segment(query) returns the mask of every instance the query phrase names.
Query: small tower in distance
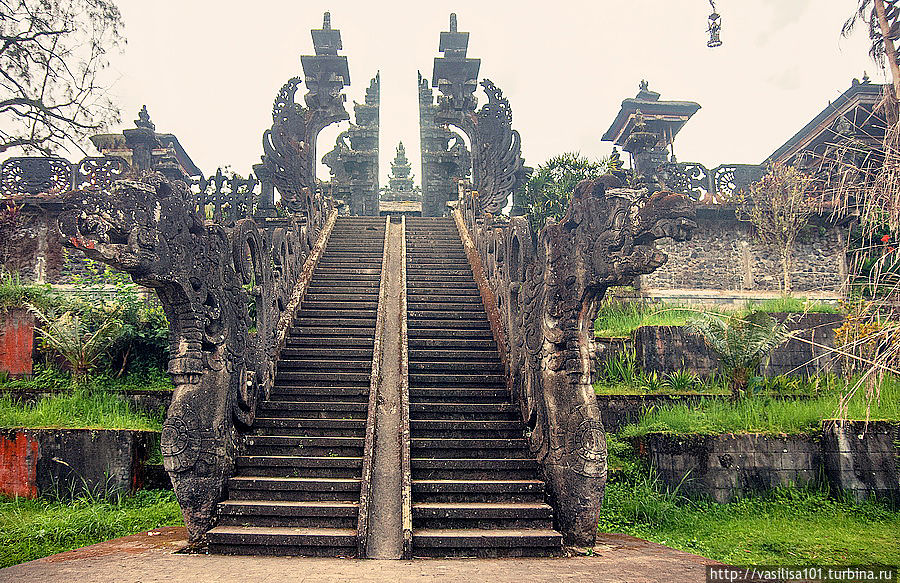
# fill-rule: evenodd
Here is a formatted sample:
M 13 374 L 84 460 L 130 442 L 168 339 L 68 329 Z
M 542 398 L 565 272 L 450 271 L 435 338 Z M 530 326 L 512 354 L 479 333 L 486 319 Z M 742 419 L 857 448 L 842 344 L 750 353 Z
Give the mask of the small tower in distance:
M 397 147 L 395 157 L 391 165 L 391 174 L 388 179 L 389 183 L 389 187 L 383 190 L 381 199 L 389 201 L 419 201 L 421 198 L 420 190 L 414 186 L 411 163 L 407 157 L 404 145 L 401 141 Z

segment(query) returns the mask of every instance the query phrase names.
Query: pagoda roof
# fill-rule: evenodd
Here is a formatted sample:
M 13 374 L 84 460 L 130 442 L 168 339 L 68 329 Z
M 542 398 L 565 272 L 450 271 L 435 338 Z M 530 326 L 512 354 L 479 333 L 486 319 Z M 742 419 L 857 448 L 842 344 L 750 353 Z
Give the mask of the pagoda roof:
M 839 118 L 852 116 L 856 127 L 876 139 L 883 137 L 884 121 L 874 113 L 875 108 L 882 98 L 885 85 L 869 83 L 865 78 L 861 81 L 854 79 L 851 87 L 829 104 L 807 124 L 764 160 L 763 164 L 788 161 L 802 151 L 814 151 L 821 145 L 831 143 L 835 136 L 834 125 Z
M 652 132 L 661 133 L 666 128 L 670 133 L 669 138 L 673 138 L 685 124 L 701 107 L 698 103 L 689 101 L 660 101 L 660 94 L 647 88 L 646 82 L 642 82 L 640 89 L 635 98 L 629 98 L 622 101 L 620 110 L 612 123 L 601 138 L 602 141 L 611 141 L 622 147 L 635 126 L 635 116 L 639 110 L 645 122 Z

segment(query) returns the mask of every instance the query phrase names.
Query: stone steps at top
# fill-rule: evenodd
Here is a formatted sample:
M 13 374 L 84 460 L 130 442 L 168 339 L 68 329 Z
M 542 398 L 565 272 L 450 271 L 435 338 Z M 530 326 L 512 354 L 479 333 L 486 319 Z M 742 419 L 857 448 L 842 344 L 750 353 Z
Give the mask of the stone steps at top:
M 235 463 L 235 473 L 228 481 L 228 498 L 218 506 L 218 525 L 208 533 L 211 553 L 325 556 L 355 556 L 366 422 L 384 239 L 384 219 L 338 217 L 277 362 L 275 381 L 270 397 L 258 404 L 256 420 Z
M 413 540 L 414 556 L 555 556 L 562 553 L 562 536 L 552 528 L 554 512 L 548 504 L 539 466 L 529 450 L 517 407 L 512 404 L 506 385 L 505 375 L 474 278 L 453 220 L 443 218 L 407 218 L 407 269 Z

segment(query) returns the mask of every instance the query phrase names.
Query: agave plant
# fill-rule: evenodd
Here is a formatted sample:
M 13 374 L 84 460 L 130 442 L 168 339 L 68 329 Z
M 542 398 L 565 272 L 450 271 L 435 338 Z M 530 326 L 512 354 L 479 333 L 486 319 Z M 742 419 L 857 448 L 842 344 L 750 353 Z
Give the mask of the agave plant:
M 752 311 L 745 315 L 720 316 L 712 314 L 705 314 L 691 319 L 686 323 L 688 331 L 701 335 L 707 344 L 719 357 L 723 371 L 727 375 L 733 400 L 738 400 L 746 393 L 751 375 L 774 349 L 786 341 L 792 335 L 788 328 L 789 318 L 780 324 L 763 311 Z
M 90 371 L 96 367 L 100 358 L 111 346 L 122 332 L 122 321 L 112 313 L 96 327 L 88 326 L 78 314 L 68 311 L 56 317 L 51 317 L 29 303 L 28 308 L 41 325 L 36 327 L 44 345 L 59 353 L 69 365 L 72 372 L 73 384 L 79 385 Z

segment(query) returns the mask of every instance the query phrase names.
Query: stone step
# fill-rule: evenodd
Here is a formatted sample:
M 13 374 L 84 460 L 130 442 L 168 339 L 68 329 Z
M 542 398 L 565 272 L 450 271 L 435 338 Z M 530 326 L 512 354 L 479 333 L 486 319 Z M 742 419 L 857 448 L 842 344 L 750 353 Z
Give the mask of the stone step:
M 365 420 L 357 419 L 332 419 L 310 418 L 284 417 L 279 418 L 273 417 L 256 417 L 253 426 L 254 431 L 265 428 L 275 430 L 280 430 L 331 431 L 340 432 L 344 435 L 362 434 L 365 429 Z
M 301 358 L 286 356 L 279 360 L 279 370 L 289 370 L 296 371 L 300 370 L 321 371 L 338 371 L 343 370 L 362 371 L 371 370 L 372 364 L 371 360 L 352 360 L 337 358 L 330 359 L 322 358 Z
M 332 346 L 322 346 L 317 342 L 311 346 L 297 347 L 293 347 L 289 345 L 282 349 L 281 354 L 282 359 L 288 358 L 290 359 L 320 357 L 324 359 L 349 359 L 356 360 L 367 359 L 371 366 L 373 351 L 373 346 L 364 346 L 345 348 L 339 348 Z M 448 351 L 420 351 L 423 352 L 450 352 Z
M 316 348 L 324 350 L 335 349 L 365 349 L 372 350 L 374 338 L 374 330 L 371 336 L 367 337 L 363 335 L 352 336 L 335 336 L 331 337 L 311 334 L 307 335 L 294 335 L 293 332 L 286 337 L 286 346 L 292 348 Z M 357 331 L 358 334 L 362 334 L 366 331 Z
M 502 501 L 511 502 L 543 502 L 545 486 L 544 482 L 540 480 L 506 479 L 499 480 L 465 479 L 453 479 L 431 480 L 418 479 L 414 477 L 411 482 L 411 486 L 414 502 L 477 502 L 481 501 L 494 502 Z
M 351 322 L 358 322 L 350 325 L 357 326 L 366 326 L 377 317 L 376 310 L 372 309 L 361 310 L 345 309 L 317 310 L 303 309 L 302 307 L 294 321 L 294 325 L 299 325 L 305 322 L 316 321 Z
M 457 329 L 446 329 L 431 327 L 417 327 L 409 326 L 409 337 L 410 341 L 422 339 L 446 340 L 450 341 L 460 339 L 474 341 L 476 340 L 493 342 L 493 336 L 489 327 L 474 330 L 461 328 Z
M 409 328 L 426 329 L 439 329 L 488 330 L 490 327 L 489 323 L 485 317 L 480 320 L 453 320 L 433 318 L 410 318 L 408 321 Z
M 443 306 L 434 306 L 430 309 L 420 310 L 409 309 L 408 314 L 409 320 L 448 320 L 474 322 L 488 322 L 484 311 L 472 309 L 468 310 L 448 310 Z
M 333 300 L 329 301 L 311 300 L 305 299 L 301 305 L 301 312 L 322 310 L 339 311 L 371 312 L 375 313 L 378 304 L 377 301 L 337 301 Z
M 374 341 L 374 326 L 369 329 L 362 327 L 341 327 L 335 324 L 329 325 L 313 325 L 306 322 L 300 324 L 294 324 L 289 331 L 292 336 L 305 336 L 318 337 L 324 340 L 329 338 L 351 336 L 359 338 L 367 338 L 370 344 Z
M 440 557 L 518 557 L 541 556 L 558 556 L 563 553 L 562 536 L 552 529 L 415 529 L 413 533 L 413 553 L 417 556 Z
M 410 357 L 409 362 L 409 369 L 410 373 L 417 372 L 435 373 L 439 372 L 457 374 L 475 372 L 495 373 L 499 374 L 503 373 L 503 367 L 498 358 L 493 362 L 482 362 L 470 360 L 460 361 L 424 361 L 416 358 Z
M 355 557 L 357 553 L 357 533 L 355 528 L 270 527 L 228 526 L 217 526 L 207 533 L 210 553 L 221 554 L 289 555 L 298 556 L 340 556 Z
M 410 400 L 418 402 L 424 402 L 469 403 L 509 403 L 509 391 L 505 388 L 497 388 L 469 387 L 464 388 L 441 386 L 439 387 L 418 387 L 410 388 Z
M 517 421 L 510 420 L 434 420 L 417 419 L 410 422 L 411 433 L 416 437 L 427 438 L 453 439 L 466 438 L 522 438 L 523 434 L 522 424 Z
M 247 455 L 267 456 L 274 455 L 301 455 L 309 457 L 335 456 L 354 457 L 361 455 L 365 442 L 365 436 L 350 437 L 334 436 L 303 436 L 281 435 L 250 435 L 245 440 Z
M 319 264 L 317 265 L 314 277 L 319 277 L 325 275 L 329 276 L 346 275 L 353 275 L 351 276 L 361 275 L 381 278 L 381 265 L 379 264 L 375 267 L 356 267 L 354 268 Z
M 360 479 L 356 478 L 318 477 L 280 477 L 258 476 L 239 476 L 228 479 L 229 500 L 345 500 L 354 501 L 359 499 Z
M 284 527 L 323 528 L 356 529 L 358 520 L 358 502 L 350 501 L 277 501 L 255 500 L 231 500 L 219 503 L 217 526 Z
M 535 480 L 540 479 L 540 466 L 534 458 L 419 458 L 415 457 L 410 460 L 414 478 L 422 480 L 516 480 L 530 479 Z
M 465 350 L 443 349 L 434 348 L 436 349 L 409 349 L 409 357 L 410 361 L 434 361 L 441 362 L 455 361 L 478 362 L 500 362 L 499 356 L 496 350 Z
M 463 338 L 455 337 L 451 338 L 433 337 L 429 337 L 418 335 L 414 337 L 411 335 L 408 342 L 410 350 L 417 349 L 442 350 L 480 350 L 480 349 L 496 351 L 496 343 L 491 336 L 479 338 Z M 418 331 L 420 335 L 422 331 Z
M 411 371 L 409 375 L 410 386 L 422 387 L 427 386 L 435 386 L 472 385 L 496 388 L 505 387 L 505 376 L 501 374 L 458 372 L 450 374 L 446 373 L 434 373 L 434 374 Z
M 532 455 L 527 448 L 527 442 L 522 438 L 437 438 L 413 437 L 410 441 L 411 454 L 413 457 L 428 458 L 528 458 Z
M 342 418 L 366 418 L 368 406 L 367 402 L 346 402 L 312 401 L 267 400 L 260 403 L 257 414 L 267 417 L 286 417 L 297 418 L 301 413 L 305 417 L 315 416 L 323 419 Z M 277 391 L 277 385 L 272 391 Z
M 553 510 L 547 503 L 481 502 L 417 502 L 412 505 L 412 517 L 417 529 L 525 529 L 552 529 Z
M 298 381 L 309 382 L 316 381 L 330 384 L 335 383 L 350 386 L 357 386 L 368 385 L 370 382 L 370 370 L 362 372 L 321 372 L 284 370 L 280 369 L 276 372 L 275 381 L 276 385 L 283 383 L 289 384 L 293 381 Z
M 411 419 L 466 419 L 501 420 L 517 418 L 518 414 L 518 408 L 510 403 L 457 403 L 435 402 L 422 402 L 410 401 L 410 413 Z
M 308 292 L 304 298 L 304 302 L 354 303 L 356 302 L 371 303 L 377 303 L 378 299 L 378 292 L 370 293 L 361 293 L 357 291 L 351 291 L 346 293 L 318 292 Z
M 362 468 L 362 456 L 356 456 L 257 456 L 243 455 L 237 457 L 235 461 L 236 476 L 253 477 L 277 477 L 332 478 L 360 479 Z

